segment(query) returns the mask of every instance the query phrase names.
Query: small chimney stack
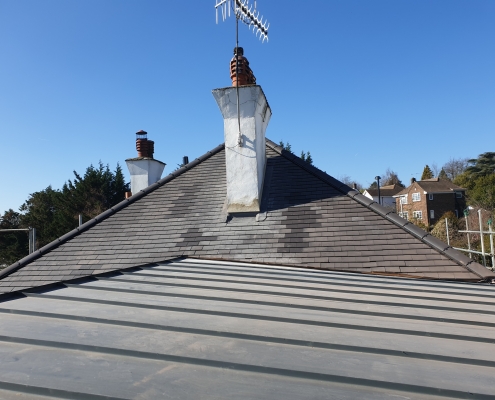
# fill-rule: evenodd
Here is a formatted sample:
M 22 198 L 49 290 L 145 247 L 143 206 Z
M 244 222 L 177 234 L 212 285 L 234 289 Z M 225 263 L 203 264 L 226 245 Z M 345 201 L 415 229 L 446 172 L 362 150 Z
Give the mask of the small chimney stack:
M 256 85 L 256 80 L 247 60 L 244 56 L 242 48 L 236 48 L 234 57 L 230 63 L 230 69 L 233 86 L 220 89 L 216 89 L 212 92 L 224 119 L 224 132 L 227 182 L 227 213 L 252 213 L 260 211 L 266 160 L 266 150 L 265 131 L 270 120 L 272 113 L 261 86 Z M 236 52 L 239 58 L 239 62 L 236 67 Z
M 136 149 L 138 153 L 138 157 L 125 160 L 131 176 L 131 193 L 135 194 L 140 191 L 159 180 L 166 165 L 166 164 L 153 158 L 154 150 L 154 141 L 147 139 L 147 131 L 141 130 L 136 133 Z

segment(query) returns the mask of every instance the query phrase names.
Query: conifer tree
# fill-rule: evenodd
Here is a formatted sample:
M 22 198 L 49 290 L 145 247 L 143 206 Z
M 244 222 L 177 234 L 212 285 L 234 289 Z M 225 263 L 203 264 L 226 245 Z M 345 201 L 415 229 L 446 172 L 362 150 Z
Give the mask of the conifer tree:
M 20 211 L 24 213 L 20 216 L 21 224 L 25 227 L 30 226 L 37 228 L 37 248 L 42 247 L 78 226 L 80 213 L 84 223 L 125 199 L 125 192 L 129 190 L 129 184 L 125 182 L 121 167 L 117 165 L 115 172 L 111 172 L 108 165 L 104 166 L 100 161 L 98 168 L 91 165 L 87 168 L 83 176 L 74 171 L 75 178 L 66 182 L 61 190 L 55 190 L 50 186 L 41 191 L 31 194 L 26 202 L 21 206 Z
M 24 231 L 13 231 L 11 232 L 0 232 L 0 269 L 13 263 L 28 254 L 28 232 Z M 17 229 L 22 228 L 20 219 L 21 215 L 9 208 L 0 218 L 0 229 Z
M 421 178 L 421 180 L 424 180 L 433 178 L 433 173 L 429 166 L 427 164 L 424 168 Z
M 442 168 L 438 176 L 438 178 L 446 180 L 450 180 L 449 179 L 444 169 Z

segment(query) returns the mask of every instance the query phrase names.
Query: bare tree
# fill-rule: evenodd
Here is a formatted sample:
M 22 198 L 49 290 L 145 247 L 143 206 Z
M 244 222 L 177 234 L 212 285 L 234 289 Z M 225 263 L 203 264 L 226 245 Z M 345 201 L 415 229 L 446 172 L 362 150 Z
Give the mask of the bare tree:
M 336 178 L 343 183 L 349 186 L 349 187 L 353 187 L 353 184 L 356 184 L 357 189 L 361 189 L 362 187 L 363 186 L 359 183 L 353 180 L 349 175 L 343 174 Z
M 382 178 L 382 186 L 393 185 L 395 185 L 394 184 L 399 186 L 404 187 L 404 185 L 399 178 L 397 173 L 389 168 L 388 167 L 385 173 Z
M 448 179 L 452 181 L 459 175 L 463 173 L 469 165 L 468 158 L 452 158 L 442 167 Z
M 430 168 L 433 174 L 433 177 L 438 177 L 441 171 L 441 170 L 436 163 L 432 163 Z

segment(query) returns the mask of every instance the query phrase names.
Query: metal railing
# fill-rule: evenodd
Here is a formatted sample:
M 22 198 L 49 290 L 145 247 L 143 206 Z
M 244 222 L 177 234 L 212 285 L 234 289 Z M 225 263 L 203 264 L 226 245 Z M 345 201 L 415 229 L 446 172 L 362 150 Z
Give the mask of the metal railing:
M 492 229 L 492 221 L 490 218 L 487 223 L 488 227 L 488 231 L 483 230 L 483 224 L 481 212 L 483 210 L 478 210 L 479 227 L 479 231 L 469 230 L 467 215 L 465 213 L 466 230 L 459 230 L 458 233 L 466 233 L 467 239 L 468 249 L 461 248 L 457 247 L 452 247 L 455 249 L 464 252 L 468 253 L 470 258 L 472 258 L 472 254 L 477 254 L 482 256 L 483 265 L 486 267 L 486 257 L 491 257 L 491 269 L 495 271 L 495 260 L 494 237 L 495 232 Z M 481 247 L 481 251 L 473 250 L 471 249 L 471 245 L 470 234 L 476 234 L 480 236 Z M 488 235 L 490 244 L 490 253 L 485 250 L 484 235 Z M 450 245 L 450 241 L 448 223 L 448 218 L 445 218 L 447 240 L 447 244 Z
M 26 231 L 28 232 L 29 242 L 29 254 L 33 253 L 36 249 L 36 228 L 30 227 L 28 228 L 8 229 L 0 229 L 0 232 L 9 233 L 16 231 Z

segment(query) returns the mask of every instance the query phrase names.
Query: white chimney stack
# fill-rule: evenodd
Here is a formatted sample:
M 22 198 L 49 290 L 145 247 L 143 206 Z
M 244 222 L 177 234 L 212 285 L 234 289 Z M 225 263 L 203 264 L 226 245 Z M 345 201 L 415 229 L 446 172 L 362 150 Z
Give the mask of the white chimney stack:
M 147 139 L 147 132 L 141 130 L 136 133 L 136 148 L 138 152 L 138 157 L 125 160 L 131 176 L 131 188 L 132 194 L 135 194 L 156 182 L 160 179 L 166 164 L 153 158 L 154 148 L 154 142 Z
M 242 48 L 239 48 L 239 63 L 236 69 L 236 56 L 231 62 L 231 77 L 235 86 L 213 90 L 213 94 L 221 111 L 224 121 L 224 130 L 227 185 L 227 211 L 230 213 L 259 212 L 260 208 L 266 160 L 265 132 L 272 113 L 261 87 L 255 84 L 255 79 L 247 61 L 242 54 Z M 239 96 L 239 108 L 237 101 Z

